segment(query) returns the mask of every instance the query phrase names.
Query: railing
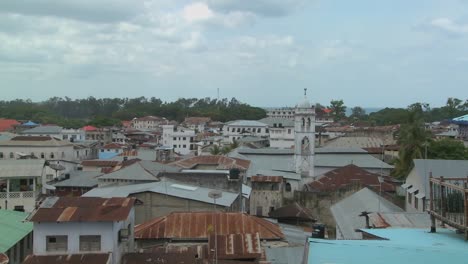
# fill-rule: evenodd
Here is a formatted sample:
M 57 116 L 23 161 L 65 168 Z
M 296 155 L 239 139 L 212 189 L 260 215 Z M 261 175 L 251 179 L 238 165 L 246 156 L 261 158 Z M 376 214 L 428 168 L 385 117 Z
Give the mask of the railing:
M 431 199 L 430 204 L 430 212 L 431 216 L 448 225 L 468 233 L 468 178 L 447 178 L 441 177 L 439 178 L 430 178 L 430 195 Z M 433 225 L 435 229 L 434 223 Z
M 31 198 L 35 199 L 37 197 L 38 193 L 33 191 L 26 191 L 24 192 L 8 192 L 10 193 L 4 192 L 0 192 L 0 199 L 18 199 L 27 198 Z

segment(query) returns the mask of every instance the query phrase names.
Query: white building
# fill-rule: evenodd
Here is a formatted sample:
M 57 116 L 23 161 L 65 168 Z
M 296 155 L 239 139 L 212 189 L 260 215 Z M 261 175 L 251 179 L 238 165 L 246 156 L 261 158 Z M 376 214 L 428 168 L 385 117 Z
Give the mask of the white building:
M 157 129 L 162 125 L 167 123 L 167 119 L 159 117 L 153 116 L 145 116 L 147 117 L 135 118 L 131 121 L 131 127 L 135 129 L 146 131 L 152 131 Z
M 33 156 L 37 158 L 51 160 L 60 159 L 71 160 L 75 160 L 74 145 L 70 142 L 57 139 L 53 137 L 27 136 L 18 136 L 8 140 L 0 142 L 0 159 L 14 159 L 21 158 L 25 156 Z
M 60 140 L 67 140 L 72 142 L 81 141 L 85 141 L 85 131 L 81 129 L 65 129 L 59 126 L 38 126 L 33 128 L 20 132 L 21 135 L 28 136 L 46 136 L 53 137 Z
M 211 122 L 211 118 L 207 117 L 187 117 L 182 124 L 183 124 L 183 126 L 193 130 L 195 130 L 199 132 L 204 132 L 207 127 L 207 125 Z
M 232 121 L 225 124 L 223 128 L 223 132 L 224 140 L 232 144 L 236 140 L 237 140 L 245 136 L 256 136 L 268 138 L 269 134 L 269 129 L 267 124 L 258 121 L 248 120 L 235 120 L 237 121 Z
M 36 199 L 41 193 L 45 194 L 46 181 L 45 172 L 45 160 L 41 159 L 26 159 L 24 160 L 0 160 L 0 207 L 4 209 L 22 209 L 27 212 L 32 212 L 36 205 Z
M 194 140 L 196 135 L 194 130 L 186 129 L 181 127 L 177 128 L 172 125 L 163 125 L 163 131 L 162 142 L 163 146 L 173 147 L 174 152 L 178 153 L 182 155 L 186 155 L 197 149 Z
M 315 142 L 315 106 L 311 105 L 305 94 L 304 101 L 299 103 L 296 107 L 295 111 L 294 122 L 295 138 L 294 157 L 296 172 L 297 173 L 304 177 L 313 177 L 314 175 Z
M 294 119 L 296 109 L 291 107 L 284 107 L 280 108 L 272 108 L 266 109 L 267 113 L 267 117 L 272 118 L 279 118 Z M 326 111 L 323 115 L 317 114 L 316 117 L 316 125 L 321 125 L 329 123 L 333 123 L 333 118 L 330 114 L 330 109 L 325 109 Z
M 269 133 L 270 147 L 277 148 L 292 148 L 294 145 L 294 120 L 286 118 L 265 118 L 258 121 L 267 124 L 269 129 Z
M 55 255 L 67 255 L 101 253 L 106 253 L 111 255 L 111 264 L 119 264 L 123 254 L 134 251 L 134 210 L 135 198 L 115 198 L 73 197 L 48 197 L 41 205 L 41 207 L 31 214 L 30 221 L 34 223 L 34 233 L 33 252 L 34 256 Z

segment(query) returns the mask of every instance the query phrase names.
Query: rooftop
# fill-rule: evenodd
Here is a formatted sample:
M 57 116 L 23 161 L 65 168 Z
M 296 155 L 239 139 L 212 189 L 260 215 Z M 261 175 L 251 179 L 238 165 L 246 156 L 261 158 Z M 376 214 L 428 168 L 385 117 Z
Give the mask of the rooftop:
M 135 200 L 134 198 L 107 198 L 85 197 L 47 197 L 36 211 L 31 214 L 30 219 L 31 222 L 104 222 L 123 221 L 127 219 L 130 212 L 133 207 Z
M 294 119 L 286 118 L 280 118 L 269 117 L 261 119 L 260 118 L 259 122 L 267 124 L 270 128 L 276 127 L 294 127 Z M 281 123 L 281 126 L 280 125 Z
M 309 239 L 308 256 L 308 263 L 316 263 L 320 264 L 331 263 L 349 264 L 362 263 L 385 264 L 401 263 L 404 264 L 429 264 L 452 263 L 465 263 L 467 254 L 467 245 L 461 236 L 450 230 L 444 229 L 438 229 L 438 233 L 429 233 L 427 229 L 364 229 L 361 231 L 386 239 L 384 240 L 335 240 Z M 364 259 L 369 261 L 363 262 Z
M 28 217 L 28 213 L 0 209 L 0 253 L 4 253 L 12 247 L 19 241 L 33 231 L 33 223 L 23 221 Z
M 204 239 L 208 240 L 209 232 L 215 228 L 218 235 L 241 234 L 250 234 L 259 233 L 260 240 L 279 240 L 285 238 L 279 226 L 266 220 L 243 213 L 227 212 L 174 212 L 166 216 L 157 218 L 142 224 L 135 227 L 135 239 L 184 239 L 188 240 L 199 239 Z
M 22 131 L 20 134 L 59 134 L 61 133 L 63 128 L 59 126 L 38 126 L 36 127 Z
M 219 155 L 214 155 L 212 156 L 198 156 L 185 159 L 181 160 L 171 163 L 171 165 L 177 166 L 186 169 L 190 169 L 194 168 L 198 165 L 217 165 L 217 169 L 224 170 L 228 169 L 237 168 L 241 170 L 247 170 L 250 165 L 250 161 L 237 158 L 233 158 Z
M 45 165 L 45 160 L 41 159 L 20 159 L 16 160 L 0 160 L 0 178 L 5 177 L 40 177 L 43 173 L 43 169 Z
M 0 146 L 16 146 L 47 147 L 73 146 L 73 144 L 67 141 L 63 141 L 52 137 L 46 136 L 17 136 L 10 139 L 11 140 L 2 141 L 0 142 Z
M 87 253 L 83 254 L 47 255 L 42 256 L 32 255 L 28 255 L 24 260 L 23 264 L 77 264 L 85 263 L 102 264 L 106 264 L 110 263 L 111 253 Z
M 92 171 L 72 171 L 69 173 L 70 177 L 71 178 L 55 183 L 49 183 L 56 187 L 96 187 L 98 184 L 98 176 L 102 175 L 104 173 Z
M 13 119 L 8 119 L 0 118 L 0 131 L 6 131 L 14 128 L 15 125 L 19 125 L 20 123 L 17 121 Z
M 252 120 L 236 120 L 234 121 L 228 122 L 224 125 L 232 126 L 241 127 L 267 127 L 268 125 L 264 123 L 258 121 Z
M 166 181 L 159 181 L 161 182 L 156 182 L 140 184 L 134 184 L 122 186 L 95 188 L 84 194 L 83 197 L 101 197 L 105 198 L 116 197 L 128 197 L 130 194 L 146 192 L 151 192 L 163 194 L 167 194 L 169 196 L 198 201 L 212 204 L 214 202 L 212 198 L 209 198 L 208 194 L 215 189 L 213 189 L 200 187 Z M 238 196 L 238 193 L 224 192 L 223 190 L 221 198 L 216 199 L 216 204 L 219 205 L 228 207 L 232 205 Z

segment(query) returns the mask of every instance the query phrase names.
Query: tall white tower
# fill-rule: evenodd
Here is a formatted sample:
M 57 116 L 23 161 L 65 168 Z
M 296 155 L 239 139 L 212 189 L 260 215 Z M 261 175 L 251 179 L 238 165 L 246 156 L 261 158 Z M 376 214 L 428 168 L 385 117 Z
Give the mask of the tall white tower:
M 315 143 L 315 106 L 310 104 L 307 98 L 307 89 L 304 89 L 304 100 L 296 106 L 294 118 L 295 128 L 295 136 L 294 157 L 296 173 L 300 174 L 304 177 L 314 177 L 314 165 Z

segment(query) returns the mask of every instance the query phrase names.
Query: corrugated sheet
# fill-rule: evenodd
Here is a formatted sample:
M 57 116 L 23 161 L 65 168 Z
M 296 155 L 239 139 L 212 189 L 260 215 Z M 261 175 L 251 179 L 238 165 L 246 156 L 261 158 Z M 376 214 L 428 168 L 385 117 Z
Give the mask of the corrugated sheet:
M 23 263 L 24 264 L 55 264 L 53 263 L 62 264 L 81 264 L 85 263 L 102 264 L 106 264 L 110 263 L 111 259 L 111 253 L 90 253 L 88 254 L 82 254 L 60 255 L 53 255 L 43 256 L 31 255 L 27 256 Z
M 30 217 L 30 221 L 35 222 L 77 222 L 112 221 L 123 221 L 127 219 L 130 211 L 134 204 L 136 198 L 109 198 L 111 199 L 88 197 L 61 197 L 57 199 L 56 197 L 52 197 L 46 199 L 39 209 L 34 212 Z M 56 200 L 55 203 L 47 201 L 51 199 Z
M 32 232 L 33 228 L 33 224 L 29 222 L 24 221 L 29 214 L 21 212 L 0 209 L 0 252 L 5 252 L 15 245 L 19 241 Z
M 373 213 L 369 215 L 370 226 L 377 228 L 397 227 L 402 228 L 427 228 L 430 224 L 430 219 L 429 214 L 425 213 L 418 213 L 402 212 L 400 213 Z
M 118 161 L 106 160 L 85 160 L 81 162 L 82 167 L 83 166 L 87 166 L 102 167 L 113 167 L 118 165 L 119 163 Z
M 45 160 L 41 159 L 21 159 L 17 160 L 0 160 L 0 177 L 39 177 L 42 175 L 45 162 Z
M 235 168 L 246 171 L 250 166 L 250 161 L 237 158 L 232 158 L 224 156 L 218 155 L 211 156 L 198 156 L 181 160 L 171 164 L 182 168 L 189 169 L 193 168 L 198 165 L 218 165 L 217 169 L 230 169 Z
M 259 233 L 261 239 L 276 240 L 283 239 L 284 235 L 278 225 L 272 223 L 266 220 L 253 216 L 247 214 L 230 212 L 174 212 L 166 216 L 154 219 L 148 222 L 142 224 L 135 227 L 135 239 L 184 239 L 188 240 L 199 239 L 203 239 L 208 240 L 208 236 L 216 230 L 216 234 L 222 235 L 237 234 L 248 234 Z
M 313 216 L 312 212 L 310 209 L 301 207 L 298 203 L 295 202 L 295 203 L 281 207 L 269 213 L 269 216 L 273 218 L 284 219 L 293 219 L 306 220 L 313 221 L 315 220 Z
M 283 177 L 281 176 L 252 176 L 251 178 L 251 182 L 270 182 L 279 183 L 283 182 Z
M 213 234 L 209 236 L 208 246 L 211 259 L 215 251 L 216 251 L 219 259 L 231 259 L 235 260 L 248 259 L 260 259 L 262 256 L 262 250 L 260 242 L 260 237 L 258 233 L 253 234 L 240 234 L 218 235 Z

